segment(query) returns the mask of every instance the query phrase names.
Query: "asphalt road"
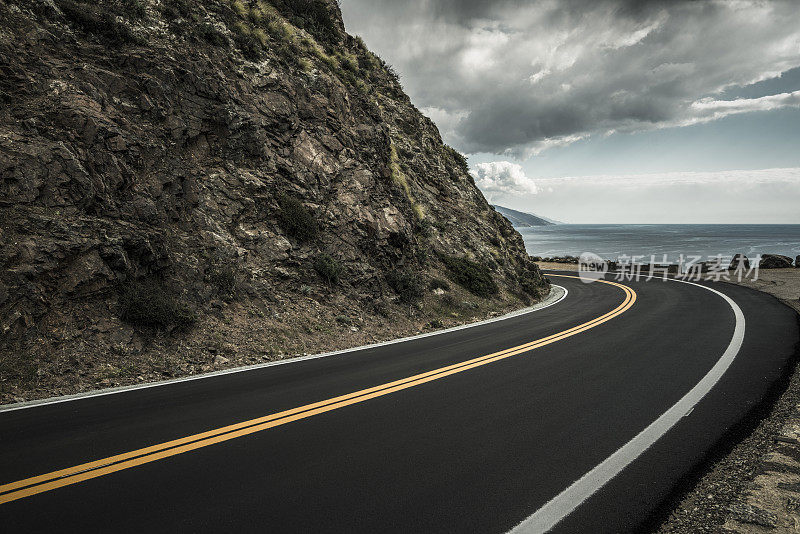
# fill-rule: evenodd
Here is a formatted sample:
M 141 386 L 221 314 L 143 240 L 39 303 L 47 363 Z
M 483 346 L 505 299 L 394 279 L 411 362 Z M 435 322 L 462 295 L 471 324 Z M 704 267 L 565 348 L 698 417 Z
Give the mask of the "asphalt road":
M 541 530 L 542 510 L 557 513 L 553 532 L 623 532 L 641 528 L 708 455 L 762 402 L 793 361 L 799 336 L 795 312 L 767 295 L 729 284 L 706 284 L 732 299 L 690 284 L 658 281 L 624 281 L 630 290 L 614 285 L 553 277 L 570 292 L 562 302 L 531 313 L 467 329 L 327 357 L 114 394 L 0 412 L 0 530 L 7 532 L 187 532 L 208 531 L 311 532 L 493 532 Z M 641 434 L 719 369 L 724 371 L 675 423 L 659 430 L 653 444 L 633 453 L 629 443 L 641 443 Z M 734 345 L 733 360 L 720 366 Z M 742 312 L 738 331 L 734 306 Z

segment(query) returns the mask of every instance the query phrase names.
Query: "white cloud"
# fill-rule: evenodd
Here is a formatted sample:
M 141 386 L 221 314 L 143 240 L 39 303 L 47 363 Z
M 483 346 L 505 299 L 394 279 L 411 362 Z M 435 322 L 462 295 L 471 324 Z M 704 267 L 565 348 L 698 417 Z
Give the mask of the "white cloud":
M 513 195 L 530 195 L 539 192 L 533 180 L 528 178 L 519 164 L 506 161 L 495 161 L 497 162 L 480 163 L 470 170 L 476 184 L 491 202 L 498 197 Z
M 442 117 L 459 117 L 445 126 L 445 140 L 466 153 L 486 152 L 524 158 L 548 148 L 610 131 L 630 132 L 707 122 L 735 113 L 797 106 L 798 94 L 790 93 L 738 100 L 724 100 L 723 91 L 774 77 L 800 65 L 800 11 L 794 2 L 732 1 L 700 2 L 640 2 L 632 0 L 548 0 L 521 3 L 515 0 L 406 0 L 342 0 L 348 29 L 364 36 L 368 44 L 401 71 L 404 86 L 419 107 L 440 109 Z M 786 87 L 779 91 L 794 91 L 797 87 Z
M 733 114 L 760 111 L 766 111 L 788 107 L 800 107 L 800 90 L 788 93 L 784 93 L 756 98 L 728 100 L 715 100 L 709 97 L 694 102 L 691 107 L 697 111 L 696 120 L 715 120 Z

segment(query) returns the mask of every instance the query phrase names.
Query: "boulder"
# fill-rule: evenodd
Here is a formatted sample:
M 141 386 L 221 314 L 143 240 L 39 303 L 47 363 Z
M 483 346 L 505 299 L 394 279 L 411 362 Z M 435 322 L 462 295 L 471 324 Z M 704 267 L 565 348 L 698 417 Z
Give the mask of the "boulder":
M 749 260 L 746 255 L 741 254 L 736 254 L 731 261 L 729 266 L 729 270 L 734 270 L 739 268 L 750 269 L 750 264 Z
M 796 268 L 800 268 L 800 255 L 797 255 L 795 259 L 795 266 Z
M 759 268 L 761 269 L 784 268 L 788 268 L 792 267 L 792 259 L 789 257 L 781 255 L 767 254 L 763 255 L 759 264 Z

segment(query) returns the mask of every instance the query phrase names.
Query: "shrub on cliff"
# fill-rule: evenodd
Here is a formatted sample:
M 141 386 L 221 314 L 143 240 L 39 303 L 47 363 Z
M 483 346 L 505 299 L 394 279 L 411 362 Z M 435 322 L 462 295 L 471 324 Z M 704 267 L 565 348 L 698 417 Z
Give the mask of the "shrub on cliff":
M 218 293 L 224 297 L 229 298 L 235 296 L 237 277 L 236 267 L 226 264 L 220 264 L 209 269 L 207 276 L 209 282 L 217 289 Z
M 405 271 L 398 269 L 389 272 L 386 276 L 386 280 L 389 287 L 397 293 L 401 302 L 409 304 L 415 303 L 423 297 L 424 293 L 424 284 L 419 274 L 415 272 Z
M 329 255 L 323 253 L 315 258 L 313 266 L 315 270 L 320 276 L 324 280 L 331 285 L 338 283 L 343 270 L 341 264 Z
M 289 20 L 293 24 L 307 31 L 319 41 L 327 45 L 332 45 L 339 41 L 340 36 L 333 18 L 324 0 L 275 0 L 274 4 Z
M 498 293 L 498 287 L 493 278 L 491 270 L 485 266 L 467 259 L 468 258 L 441 255 L 440 259 L 448 270 L 449 277 L 454 281 L 475 295 L 482 297 L 487 298 Z
M 289 195 L 283 195 L 278 199 L 279 209 L 279 223 L 281 227 L 289 236 L 294 238 L 301 242 L 309 242 L 317 236 L 318 232 L 318 227 L 315 216 L 304 206 L 300 200 Z
M 535 297 L 541 295 L 546 284 L 546 280 L 542 277 L 540 272 L 532 265 L 530 265 L 520 272 L 519 281 L 520 286 L 523 291 L 528 294 Z
M 185 326 L 194 322 L 196 318 L 193 312 L 160 280 L 153 278 L 130 281 L 121 287 L 119 297 L 120 315 L 123 320 L 136 325 L 149 326 Z
M 208 43 L 214 46 L 223 47 L 227 45 L 227 40 L 223 34 L 218 31 L 215 27 L 209 24 L 201 24 L 198 28 L 197 32 L 199 37 Z
M 446 281 L 439 278 L 433 278 L 429 284 L 429 289 L 432 290 L 443 289 L 441 290 L 450 291 L 450 285 Z

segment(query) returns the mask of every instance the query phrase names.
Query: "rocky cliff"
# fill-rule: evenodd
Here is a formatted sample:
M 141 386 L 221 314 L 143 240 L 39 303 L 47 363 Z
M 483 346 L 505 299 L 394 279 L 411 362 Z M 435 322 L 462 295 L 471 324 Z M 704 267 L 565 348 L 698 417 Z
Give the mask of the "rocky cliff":
M 547 284 L 525 253 L 521 236 L 488 205 L 468 174 L 464 157 L 443 143 L 434 124 L 412 105 L 391 68 L 345 31 L 336 2 L 319 0 L 226 1 L 218 0 L 0 0 L 0 401 L 176 375 L 364 342 L 525 304 L 541 295 Z

